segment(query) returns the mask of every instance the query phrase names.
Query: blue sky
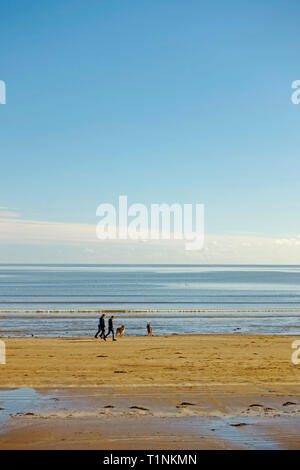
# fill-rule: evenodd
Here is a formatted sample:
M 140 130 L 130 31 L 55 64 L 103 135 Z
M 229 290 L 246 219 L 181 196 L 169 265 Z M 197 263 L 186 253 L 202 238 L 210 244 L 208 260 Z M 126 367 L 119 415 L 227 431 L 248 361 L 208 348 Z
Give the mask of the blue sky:
M 103 202 L 116 203 L 119 194 L 127 194 L 130 202 L 149 204 L 158 202 L 205 203 L 206 233 L 219 236 L 296 237 L 300 234 L 299 208 L 300 140 L 300 107 L 291 103 L 291 82 L 300 78 L 299 55 L 299 25 L 300 3 L 295 0 L 234 0 L 209 2 L 174 0 L 131 1 L 55 0 L 41 2 L 21 0 L 1 3 L 0 28 L 1 59 L 0 77 L 7 85 L 7 105 L 0 105 L 1 172 L 0 206 L 17 212 L 23 220 L 57 222 L 68 224 L 97 224 L 96 207 Z M 27 260 L 28 246 L 14 241 L 19 258 L 6 254 L 8 240 L 3 240 L 0 258 L 6 261 Z M 44 255 L 59 261 L 60 257 L 44 246 Z M 29 253 L 35 252 L 33 241 Z M 300 260 L 297 245 L 295 255 Z

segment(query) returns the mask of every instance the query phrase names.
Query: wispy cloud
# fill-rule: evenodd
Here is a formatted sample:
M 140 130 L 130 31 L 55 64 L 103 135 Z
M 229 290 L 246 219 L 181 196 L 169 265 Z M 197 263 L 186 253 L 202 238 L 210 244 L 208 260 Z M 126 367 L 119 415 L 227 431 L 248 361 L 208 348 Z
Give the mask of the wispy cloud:
M 6 217 L 0 218 L 0 241 L 26 243 L 30 242 L 39 243 L 47 242 L 51 243 L 70 242 L 93 242 L 97 241 L 96 236 L 95 226 L 91 224 L 78 224 L 40 221 L 5 218 Z
M 15 218 L 20 217 L 20 214 L 10 211 L 0 210 L 0 218 Z
M 16 212 L 15 213 L 15 209 L 11 209 L 7 207 L 3 206 L 0 206 L 0 218 L 16 218 L 20 217 L 20 214 Z

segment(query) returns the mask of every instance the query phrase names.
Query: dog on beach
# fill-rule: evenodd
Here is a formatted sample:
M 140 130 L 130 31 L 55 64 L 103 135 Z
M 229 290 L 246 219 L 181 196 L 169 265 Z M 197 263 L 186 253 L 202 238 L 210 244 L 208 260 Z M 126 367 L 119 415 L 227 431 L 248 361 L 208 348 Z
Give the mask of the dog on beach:
M 152 328 L 149 322 L 147 325 L 147 331 L 148 337 L 149 335 L 152 336 Z
M 123 324 L 122 326 L 117 328 L 116 333 L 117 336 L 123 336 L 123 335 L 125 331 L 125 327 Z

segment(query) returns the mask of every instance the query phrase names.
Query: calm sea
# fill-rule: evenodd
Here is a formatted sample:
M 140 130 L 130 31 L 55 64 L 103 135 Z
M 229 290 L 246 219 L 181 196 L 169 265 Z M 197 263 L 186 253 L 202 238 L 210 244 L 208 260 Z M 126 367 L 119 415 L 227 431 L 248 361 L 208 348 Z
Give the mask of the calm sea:
M 300 266 L 270 266 L 162 265 L 0 265 L 0 336 L 80 336 L 91 335 L 95 332 L 100 311 L 115 312 L 115 326 L 126 325 L 126 334 L 145 335 L 147 322 L 151 323 L 154 334 L 215 333 L 300 334 Z

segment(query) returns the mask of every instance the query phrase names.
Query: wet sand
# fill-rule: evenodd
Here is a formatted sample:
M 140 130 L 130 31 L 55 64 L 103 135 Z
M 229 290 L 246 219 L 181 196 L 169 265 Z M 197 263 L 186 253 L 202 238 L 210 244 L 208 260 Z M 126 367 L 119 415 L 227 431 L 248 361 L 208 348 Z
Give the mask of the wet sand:
M 115 342 L 91 338 L 6 338 L 7 364 L 0 366 L 0 383 L 3 390 L 0 395 L 0 413 L 8 413 L 1 430 L 0 449 L 39 449 L 43 448 L 72 449 L 167 449 L 300 448 L 298 437 L 300 426 L 300 367 L 291 362 L 292 342 L 300 337 L 282 336 L 211 335 L 181 336 L 175 335 L 158 337 L 124 337 Z M 31 395 L 34 388 L 36 394 L 17 408 L 11 390 L 26 387 L 22 393 Z

